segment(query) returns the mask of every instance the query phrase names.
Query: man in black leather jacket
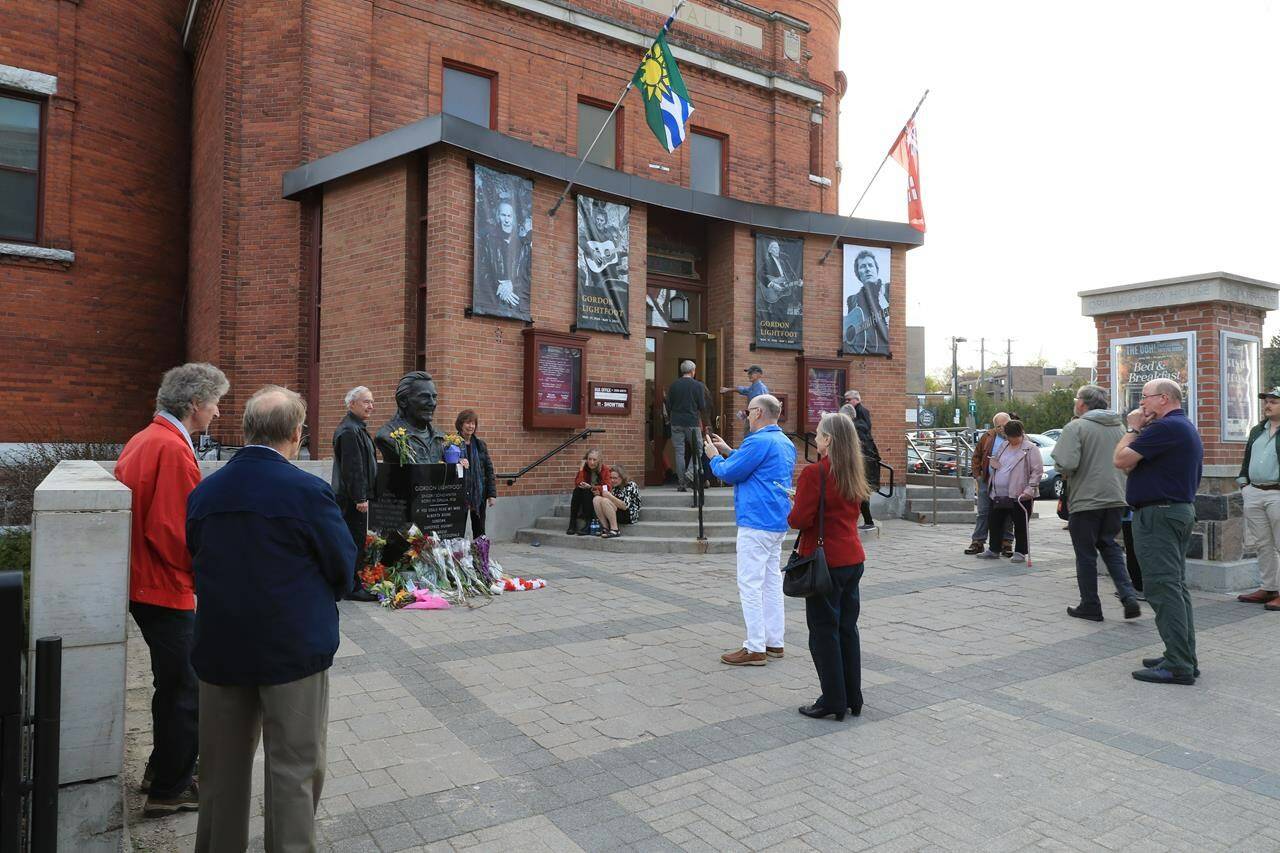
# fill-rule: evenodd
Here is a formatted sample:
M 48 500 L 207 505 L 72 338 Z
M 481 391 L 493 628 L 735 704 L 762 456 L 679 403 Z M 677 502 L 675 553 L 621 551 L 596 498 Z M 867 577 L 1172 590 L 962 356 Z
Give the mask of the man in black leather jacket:
M 349 410 L 336 429 L 333 438 L 334 459 L 331 479 L 336 498 L 357 549 L 353 575 L 362 569 L 370 498 L 375 488 L 377 469 L 374 443 L 367 431 L 366 424 L 374 409 L 373 395 L 365 386 L 358 386 L 347 393 L 345 401 Z M 376 597 L 365 591 L 357 576 L 353 578 L 352 590 L 347 596 L 350 600 L 375 601 Z

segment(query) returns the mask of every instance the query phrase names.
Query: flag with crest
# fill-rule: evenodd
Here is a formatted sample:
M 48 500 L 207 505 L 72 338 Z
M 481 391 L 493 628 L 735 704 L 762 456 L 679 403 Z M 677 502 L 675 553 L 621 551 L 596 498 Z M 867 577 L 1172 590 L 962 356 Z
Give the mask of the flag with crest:
M 694 111 L 682 78 L 666 41 L 666 28 L 665 24 L 632 79 L 644 100 L 647 124 L 668 153 L 673 152 L 687 137 L 690 116 Z

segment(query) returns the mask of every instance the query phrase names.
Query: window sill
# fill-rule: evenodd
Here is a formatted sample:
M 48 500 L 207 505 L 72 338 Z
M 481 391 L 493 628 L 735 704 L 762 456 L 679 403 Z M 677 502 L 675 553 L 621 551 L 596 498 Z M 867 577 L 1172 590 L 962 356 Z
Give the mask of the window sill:
M 14 258 L 51 262 L 70 266 L 76 258 L 73 251 L 56 249 L 26 244 L 0 242 L 0 260 Z
M 832 183 L 831 179 L 811 174 L 807 177 L 810 182 L 823 187 L 830 187 Z

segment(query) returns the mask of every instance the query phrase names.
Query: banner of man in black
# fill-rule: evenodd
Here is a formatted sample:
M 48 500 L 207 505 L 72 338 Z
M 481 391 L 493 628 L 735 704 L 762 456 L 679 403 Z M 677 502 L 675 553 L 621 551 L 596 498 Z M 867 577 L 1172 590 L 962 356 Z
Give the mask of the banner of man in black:
M 578 273 L 577 278 L 577 328 L 624 334 L 628 333 L 629 269 L 629 206 L 578 195 L 577 200 Z
M 873 247 L 845 244 L 843 248 L 843 280 L 844 314 L 842 325 L 842 349 L 845 354 L 890 356 L 889 318 L 890 249 L 882 247 Z
M 524 320 L 531 320 L 532 220 L 532 182 L 525 178 L 476 165 L 474 169 L 474 262 L 472 308 L 473 313 Z
M 755 242 L 756 304 L 756 321 L 755 342 L 758 347 L 802 349 L 803 297 L 803 240 L 756 234 Z

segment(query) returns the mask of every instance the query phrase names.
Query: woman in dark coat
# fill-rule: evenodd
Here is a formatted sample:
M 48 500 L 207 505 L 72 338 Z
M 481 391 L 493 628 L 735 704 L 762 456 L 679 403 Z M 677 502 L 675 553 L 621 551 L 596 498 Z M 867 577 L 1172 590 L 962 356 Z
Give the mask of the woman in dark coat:
M 473 538 L 485 535 L 487 509 L 495 503 L 497 495 L 494 470 L 486 443 L 475 434 L 478 427 L 478 416 L 474 410 L 464 409 L 455 420 L 455 429 L 464 441 L 464 456 L 469 462 L 464 479 L 464 492 L 469 511 Z
M 800 531 L 797 547 L 802 556 L 811 555 L 817 547 L 820 487 L 824 496 L 823 545 L 833 585 L 828 595 L 805 598 L 810 650 L 819 678 L 822 693 L 812 705 L 799 707 L 800 714 L 815 718 L 833 716 L 838 722 L 849 712 L 859 716 L 862 708 L 860 649 L 857 621 L 860 611 L 859 585 L 864 569 L 864 553 L 858 534 L 859 505 L 866 500 L 869 491 L 859 442 L 853 421 L 844 414 L 832 413 L 824 415 L 819 423 L 816 440 L 820 462 L 805 467 L 798 480 L 789 525 Z
M 610 481 L 610 468 L 602 463 L 600 451 L 596 449 L 590 449 L 584 454 L 583 463 L 576 476 L 570 503 L 569 525 L 566 531 L 567 535 L 588 535 L 590 522 L 595 517 L 594 506 L 595 492 Z
M 850 417 L 854 423 L 860 444 L 869 489 L 868 498 L 861 503 L 862 524 L 859 529 L 868 530 L 876 529 L 870 510 L 870 492 L 880 488 L 880 465 L 881 457 L 872 434 L 871 420 L 869 412 L 861 402 L 860 394 L 854 390 L 845 395 L 851 401 L 839 410 Z

